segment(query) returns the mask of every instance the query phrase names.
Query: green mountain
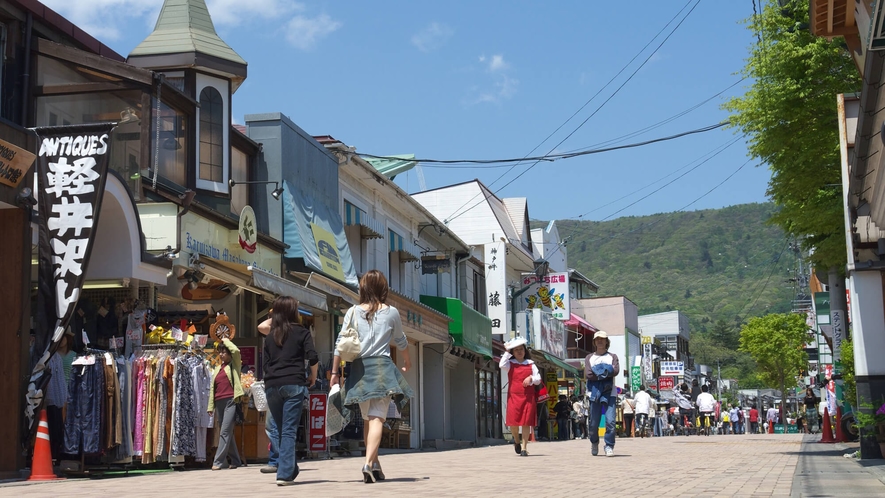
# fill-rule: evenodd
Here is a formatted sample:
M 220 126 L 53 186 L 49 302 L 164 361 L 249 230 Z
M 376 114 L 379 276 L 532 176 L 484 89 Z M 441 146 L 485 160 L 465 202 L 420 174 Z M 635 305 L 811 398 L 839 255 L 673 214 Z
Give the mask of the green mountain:
M 776 208 L 772 203 L 755 203 L 701 211 L 664 213 L 647 216 L 626 217 L 604 222 L 557 220 L 560 237 L 570 237 L 567 244 L 569 264 L 599 285 L 599 296 L 624 295 L 638 305 L 640 315 L 679 309 L 690 318 L 692 333 L 712 332 L 714 323 L 721 320 L 735 329 L 749 317 L 790 310 L 796 290 L 791 280 L 799 263 L 781 228 L 766 223 Z M 546 226 L 542 221 L 532 226 Z

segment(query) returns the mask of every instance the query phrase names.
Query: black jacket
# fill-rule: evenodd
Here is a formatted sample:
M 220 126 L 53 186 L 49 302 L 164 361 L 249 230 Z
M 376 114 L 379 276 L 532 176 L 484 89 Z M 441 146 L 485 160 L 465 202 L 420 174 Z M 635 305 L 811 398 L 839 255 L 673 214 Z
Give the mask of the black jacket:
M 264 340 L 263 359 L 265 387 L 277 387 L 287 385 L 296 385 L 307 386 L 307 374 L 305 360 L 311 366 L 318 363 L 318 356 L 309 330 L 299 324 L 291 324 L 287 335 L 281 346 L 277 346 L 274 340 L 272 331 Z

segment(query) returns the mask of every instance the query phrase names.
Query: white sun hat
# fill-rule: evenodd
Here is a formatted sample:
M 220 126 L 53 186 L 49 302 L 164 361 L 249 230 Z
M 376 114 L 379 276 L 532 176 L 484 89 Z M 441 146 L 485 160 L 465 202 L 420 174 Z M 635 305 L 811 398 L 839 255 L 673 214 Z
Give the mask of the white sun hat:
M 509 351 L 519 346 L 524 346 L 527 344 L 527 340 L 523 337 L 519 337 L 512 339 L 504 344 L 505 349 Z

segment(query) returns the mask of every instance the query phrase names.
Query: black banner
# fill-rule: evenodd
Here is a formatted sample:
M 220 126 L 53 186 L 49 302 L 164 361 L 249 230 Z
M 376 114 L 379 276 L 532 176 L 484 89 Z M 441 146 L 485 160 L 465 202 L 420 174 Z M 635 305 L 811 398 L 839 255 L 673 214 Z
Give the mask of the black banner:
M 32 360 L 33 367 L 26 394 L 25 412 L 28 428 L 32 430 L 38 417 L 49 375 L 46 371 L 49 359 L 55 352 L 75 309 L 84 281 L 98 220 L 108 167 L 110 135 L 115 123 L 36 128 L 39 145 L 37 161 L 37 180 L 35 185 L 39 215 L 38 288 L 35 337 Z

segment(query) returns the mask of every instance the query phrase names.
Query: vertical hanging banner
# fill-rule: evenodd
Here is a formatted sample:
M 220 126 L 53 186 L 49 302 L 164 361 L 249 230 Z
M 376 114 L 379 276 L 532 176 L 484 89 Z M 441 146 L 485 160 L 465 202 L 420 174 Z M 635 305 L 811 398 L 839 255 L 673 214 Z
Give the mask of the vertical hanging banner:
M 28 428 L 33 430 L 35 418 L 42 403 L 44 390 L 50 378 L 45 369 L 71 318 L 83 285 L 97 225 L 107 174 L 110 134 L 116 123 L 37 128 L 33 129 L 38 136 L 37 179 L 35 187 L 39 209 L 38 288 L 34 352 L 36 361 L 27 386 L 25 412 Z

